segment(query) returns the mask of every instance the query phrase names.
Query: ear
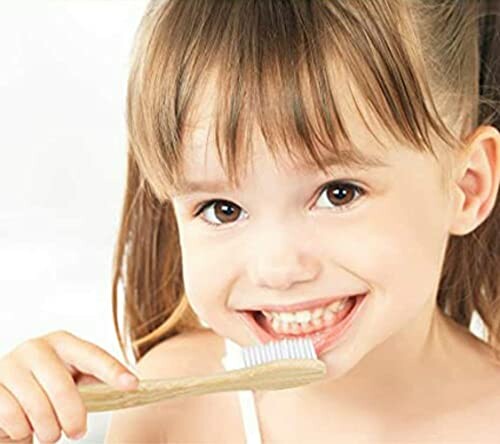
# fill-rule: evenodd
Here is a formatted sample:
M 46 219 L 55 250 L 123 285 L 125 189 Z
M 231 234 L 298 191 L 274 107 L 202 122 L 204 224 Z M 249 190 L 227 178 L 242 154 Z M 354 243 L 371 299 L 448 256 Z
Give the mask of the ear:
M 459 196 L 455 200 L 453 217 L 449 229 L 450 234 L 463 235 L 470 233 L 486 219 L 494 207 L 498 194 L 500 178 L 500 133 L 494 126 L 480 126 L 466 139 L 467 153 L 462 159 L 461 164 L 456 170 L 453 187 L 455 194 Z

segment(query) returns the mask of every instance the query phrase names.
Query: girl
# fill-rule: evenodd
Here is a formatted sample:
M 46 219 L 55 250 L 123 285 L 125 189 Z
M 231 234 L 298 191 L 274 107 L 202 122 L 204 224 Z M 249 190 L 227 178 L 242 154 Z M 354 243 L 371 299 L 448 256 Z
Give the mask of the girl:
M 353 442 L 494 442 L 500 434 L 500 338 L 499 237 L 500 127 L 498 83 L 498 3 L 455 0 L 330 0 L 158 0 L 150 3 L 138 31 L 129 81 L 127 122 L 129 142 L 127 187 L 116 255 L 113 289 L 114 321 L 124 355 L 130 342 L 141 378 L 205 374 L 231 367 L 222 357 L 232 349 L 284 337 L 311 336 L 329 372 L 323 381 L 298 388 L 271 392 L 219 393 L 114 412 L 106 442 L 243 442 Z M 85 429 L 85 417 L 74 385 L 81 375 L 115 384 L 111 367 L 125 368 L 98 348 L 62 331 L 24 343 L 0 362 L 0 424 L 10 438 L 19 439 L 36 432 L 45 440 L 55 440 L 60 430 L 73 435 Z M 477 311 L 488 331 L 484 342 L 469 332 L 472 312 Z M 120 331 L 117 313 L 117 297 L 120 280 L 125 294 L 124 328 Z

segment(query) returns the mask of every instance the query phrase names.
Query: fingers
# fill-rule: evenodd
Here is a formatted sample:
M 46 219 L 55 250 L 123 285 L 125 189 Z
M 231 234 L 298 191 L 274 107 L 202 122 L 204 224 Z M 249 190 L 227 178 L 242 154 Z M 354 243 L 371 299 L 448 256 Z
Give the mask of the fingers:
M 81 372 L 94 376 L 105 383 L 119 389 L 134 389 L 138 385 L 139 380 L 128 368 L 107 352 L 98 346 L 66 332 L 58 332 L 58 334 L 50 335 L 44 338 L 50 344 L 61 359 L 77 368 Z M 122 383 L 119 378 L 123 374 L 135 376 L 131 383 Z
M 0 384 L 0 442 L 10 440 L 20 441 L 23 440 L 28 440 L 33 433 L 30 423 L 23 410 L 17 400 L 7 388 Z
M 87 411 L 80 393 L 77 384 L 103 382 L 120 390 L 135 389 L 140 380 L 123 364 L 106 351 L 96 345 L 63 331 L 51 333 L 45 336 L 26 341 L 0 360 L 0 444 L 8 436 L 7 442 L 31 443 L 35 433 L 41 443 L 56 443 L 60 438 L 62 429 L 68 438 L 79 439 L 84 435 L 87 427 Z M 132 383 L 124 384 L 119 380 L 122 375 L 132 376 Z
M 43 442 L 56 442 L 61 438 L 60 427 L 56 415 L 45 393 L 29 370 L 19 367 L 11 366 L 2 371 L 2 382 L 4 389 L 9 391 L 16 400 L 19 406 L 23 410 L 39 440 Z M 16 421 L 6 420 L 2 415 L 2 420 L 6 421 L 6 427 L 13 427 Z M 11 413 L 7 412 L 7 416 L 12 417 L 13 413 L 18 417 L 20 416 L 16 407 L 15 412 Z
M 36 349 L 31 357 L 31 371 L 47 396 L 55 411 L 60 425 L 67 437 L 74 438 L 86 432 L 86 427 L 87 411 L 73 379 L 58 356 L 48 344 L 42 345 Z M 40 359 L 36 359 L 38 354 L 40 355 Z

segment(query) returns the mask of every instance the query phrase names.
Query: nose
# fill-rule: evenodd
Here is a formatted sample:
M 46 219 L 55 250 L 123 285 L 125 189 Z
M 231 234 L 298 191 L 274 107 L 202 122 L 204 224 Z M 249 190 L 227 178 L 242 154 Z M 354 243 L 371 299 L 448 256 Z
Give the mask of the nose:
M 277 235 L 274 240 L 269 242 L 260 249 L 260 251 L 256 251 L 253 263 L 254 265 L 249 274 L 254 285 L 278 290 L 286 290 L 298 283 L 310 281 L 316 279 L 321 270 L 320 260 L 309 252 L 307 252 L 292 240 L 287 240 Z

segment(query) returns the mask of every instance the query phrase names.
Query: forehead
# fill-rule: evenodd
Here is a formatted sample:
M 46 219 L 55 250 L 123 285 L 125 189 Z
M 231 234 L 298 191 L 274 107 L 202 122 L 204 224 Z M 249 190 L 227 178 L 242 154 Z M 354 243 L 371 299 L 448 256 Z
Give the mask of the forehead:
M 197 177 L 201 174 L 209 174 L 219 176 L 225 176 L 225 170 L 221 163 L 214 138 L 211 131 L 209 127 L 204 131 L 198 130 L 194 132 L 190 142 L 186 147 L 183 153 L 184 164 L 183 169 L 187 178 Z M 287 173 L 309 173 L 318 171 L 318 166 L 304 155 L 304 149 L 299 148 L 289 156 L 283 152 L 273 156 L 260 131 L 256 127 L 252 134 L 252 143 L 253 149 L 249 158 L 245 159 L 251 171 L 258 172 L 260 167 L 270 164 L 278 170 Z M 390 158 L 390 153 L 368 143 L 363 148 L 362 153 L 363 159 L 353 158 L 353 147 L 344 146 L 341 151 L 342 163 L 339 162 L 338 155 L 324 148 L 321 155 L 324 164 L 329 167 L 340 169 L 366 169 L 381 166 L 387 166 L 386 159 Z M 361 151 L 357 147 L 357 152 Z
M 371 106 L 366 101 L 358 86 L 348 74 L 340 66 L 335 68 L 331 67 L 326 70 L 330 72 L 332 82 L 335 86 L 335 104 L 339 111 L 339 115 L 330 118 L 340 118 L 355 145 L 362 146 L 367 142 L 375 143 L 379 145 L 386 145 L 387 139 L 392 137 L 390 133 L 380 122 Z M 196 141 L 206 136 L 208 128 L 213 126 L 217 114 L 217 107 L 222 97 L 216 71 L 212 70 L 206 73 L 200 87 L 195 92 L 183 129 L 183 139 L 188 147 L 191 137 Z M 300 95 L 307 107 L 314 109 L 314 103 L 310 94 L 306 90 Z M 373 133 L 382 135 L 385 140 L 381 141 L 374 141 Z M 305 84 L 309 85 L 309 79 L 304 79 Z M 284 123 L 276 119 L 277 124 Z M 251 113 L 252 118 L 257 118 Z M 268 101 L 272 103 L 272 97 Z

